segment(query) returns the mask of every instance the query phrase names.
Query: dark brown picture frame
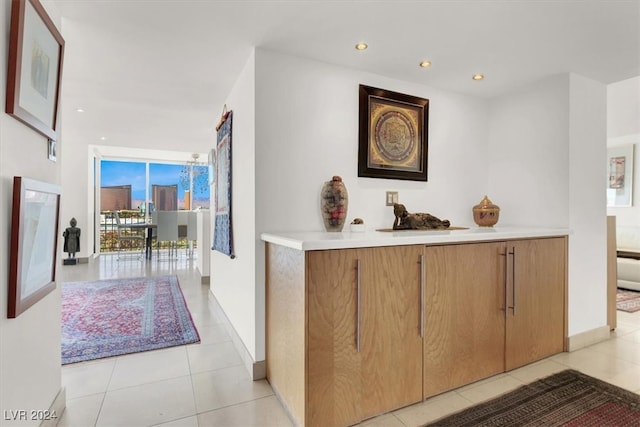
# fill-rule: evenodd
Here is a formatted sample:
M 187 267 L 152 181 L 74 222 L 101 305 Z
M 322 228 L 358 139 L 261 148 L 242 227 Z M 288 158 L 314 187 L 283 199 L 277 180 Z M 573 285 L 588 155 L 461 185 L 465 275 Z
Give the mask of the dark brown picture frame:
M 409 95 L 363 85 L 359 85 L 359 138 L 358 177 L 365 177 L 422 181 L 427 181 L 428 141 L 428 120 L 429 100 Z
M 23 177 L 14 177 L 9 275 L 7 318 L 15 318 L 39 301 L 56 288 L 55 276 L 57 260 L 57 239 L 59 227 L 59 216 L 61 188 L 59 186 Z
M 38 0 L 12 0 L 6 100 L 6 112 L 51 140 L 57 140 L 57 124 L 59 99 L 64 51 L 64 40 L 41 4 Z

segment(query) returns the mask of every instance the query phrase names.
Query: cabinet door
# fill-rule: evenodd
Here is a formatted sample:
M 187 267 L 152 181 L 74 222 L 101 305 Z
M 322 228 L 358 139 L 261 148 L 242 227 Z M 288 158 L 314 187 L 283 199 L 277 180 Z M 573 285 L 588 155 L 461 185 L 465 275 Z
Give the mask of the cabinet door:
M 353 249 L 313 251 L 307 253 L 308 320 L 307 365 L 307 426 L 341 426 L 354 424 L 362 419 L 362 411 L 360 406 L 362 389 L 361 356 L 356 347 L 357 319 L 357 250 Z
M 362 403 L 363 419 L 417 402 L 422 399 L 422 338 L 420 333 L 421 315 L 421 264 L 422 246 L 394 246 L 359 250 L 361 266 L 361 311 Z
M 511 277 L 508 298 L 510 308 L 506 328 L 506 370 L 510 370 L 563 351 L 564 350 L 565 320 L 566 238 L 549 238 L 508 242 L 509 258 L 508 272 Z
M 426 278 L 425 299 L 424 376 L 424 398 L 503 372 L 504 368 L 505 296 L 505 243 L 498 242 L 425 247 L 425 274 Z

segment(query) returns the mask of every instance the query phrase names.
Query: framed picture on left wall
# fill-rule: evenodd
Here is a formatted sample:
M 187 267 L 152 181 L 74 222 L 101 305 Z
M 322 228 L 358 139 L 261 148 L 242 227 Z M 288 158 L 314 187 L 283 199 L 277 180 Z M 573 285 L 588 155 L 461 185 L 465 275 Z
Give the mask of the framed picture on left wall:
M 53 291 L 56 287 L 55 278 L 60 200 L 61 188 L 56 185 L 24 177 L 16 176 L 13 182 L 13 195 L 9 275 L 9 284 L 7 318 L 15 318 Z
M 41 134 L 54 141 L 57 139 L 57 120 L 64 48 L 64 40 L 39 0 L 12 0 L 6 99 L 6 112 Z

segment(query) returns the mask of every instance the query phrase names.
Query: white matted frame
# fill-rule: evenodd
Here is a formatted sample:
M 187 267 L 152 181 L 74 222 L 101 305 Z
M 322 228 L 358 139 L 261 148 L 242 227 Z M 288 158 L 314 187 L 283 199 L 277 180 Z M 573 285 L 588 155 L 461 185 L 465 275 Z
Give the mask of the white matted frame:
M 27 178 L 15 176 L 13 186 L 13 194 L 10 261 L 9 268 L 8 304 L 7 317 L 14 318 L 42 299 L 56 288 L 55 276 L 57 255 L 57 242 L 61 188 L 56 185 Z
M 634 148 L 633 143 L 628 145 L 612 146 L 607 149 L 607 207 L 628 207 L 632 206 L 633 182 Z
M 64 40 L 39 0 L 12 0 L 12 6 L 7 79 L 6 112 L 51 140 L 57 140 L 57 128 L 58 106 L 64 49 Z

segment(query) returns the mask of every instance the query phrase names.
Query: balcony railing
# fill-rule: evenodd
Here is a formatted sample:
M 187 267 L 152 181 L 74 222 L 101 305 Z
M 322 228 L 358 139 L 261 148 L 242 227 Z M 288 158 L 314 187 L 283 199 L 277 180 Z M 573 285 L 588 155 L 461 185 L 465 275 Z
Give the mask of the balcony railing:
M 100 220 L 100 249 L 101 253 L 116 252 L 118 247 L 117 222 L 113 211 L 101 211 Z M 145 221 L 145 215 L 139 210 L 117 210 L 122 224 L 140 223 Z M 123 241 L 121 250 L 130 251 L 139 250 L 132 241 Z M 183 249 L 189 247 L 189 242 L 185 239 L 181 239 L 177 241 L 178 248 Z M 160 249 L 168 248 L 168 242 L 160 242 Z M 158 243 L 154 242 L 154 249 L 157 248 Z M 193 247 L 197 247 L 197 242 L 193 242 Z

